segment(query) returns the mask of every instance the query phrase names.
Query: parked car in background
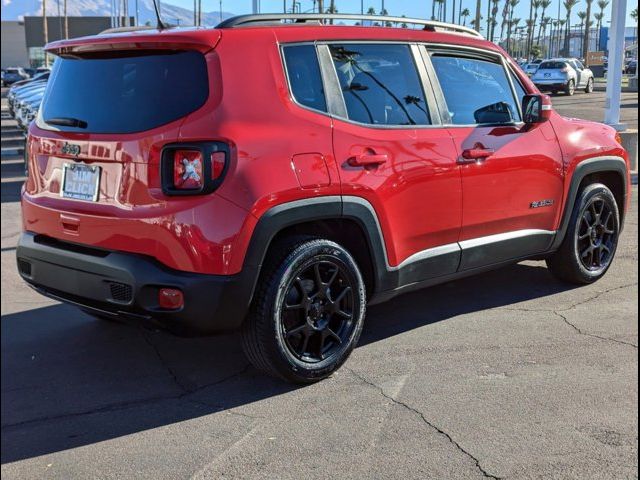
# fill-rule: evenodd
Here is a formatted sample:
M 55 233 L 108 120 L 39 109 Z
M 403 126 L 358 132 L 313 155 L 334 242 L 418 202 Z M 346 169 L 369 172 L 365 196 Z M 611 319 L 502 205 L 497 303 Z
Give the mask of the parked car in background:
M 425 28 L 412 29 L 330 25 L 328 21 L 363 20 L 363 16 L 319 15 L 250 15 L 228 19 L 215 28 L 147 30 L 57 41 L 45 48 L 58 57 L 39 114 L 29 127 L 26 152 L 30 171 L 21 193 L 22 233 L 15 253 L 20 276 L 39 293 L 71 304 L 100 319 L 125 318 L 186 333 L 209 333 L 238 329 L 247 358 L 260 370 L 298 384 L 313 383 L 330 375 L 346 361 L 360 339 L 367 308 L 407 292 L 529 259 L 544 259 L 557 279 L 587 285 L 602 278 L 612 264 L 630 202 L 629 158 L 616 131 L 607 125 L 561 117 L 505 51 L 470 28 L 421 20 L 379 16 L 380 21 L 412 23 Z
M 19 67 L 6 68 L 3 80 L 4 85 L 11 85 L 16 82 L 30 78 L 23 68 Z
M 15 116 L 17 108 L 21 106 L 20 102 L 40 96 L 41 98 L 44 93 L 47 82 L 45 81 L 38 81 L 20 87 L 15 90 L 12 89 L 7 96 L 7 102 L 9 111 L 12 116 Z
M 12 85 L 12 88 L 16 88 L 23 85 L 38 81 L 46 80 L 49 78 L 50 72 L 51 71 L 44 71 L 46 72 L 37 73 L 31 78 L 30 78 L 16 82 Z
M 631 60 L 626 64 L 625 73 L 631 75 L 635 75 L 637 71 L 637 60 L 633 59 L 634 60 Z
M 529 63 L 525 65 L 524 70 L 526 74 L 530 77 L 534 74 L 535 74 L 539 67 L 539 63 Z
M 538 88 L 542 91 L 557 93 L 561 91 L 568 95 L 573 95 L 577 89 L 582 89 L 587 93 L 592 93 L 594 86 L 594 76 L 592 71 L 584 66 L 578 59 L 570 59 L 559 58 L 542 61 L 537 70 L 530 78 Z

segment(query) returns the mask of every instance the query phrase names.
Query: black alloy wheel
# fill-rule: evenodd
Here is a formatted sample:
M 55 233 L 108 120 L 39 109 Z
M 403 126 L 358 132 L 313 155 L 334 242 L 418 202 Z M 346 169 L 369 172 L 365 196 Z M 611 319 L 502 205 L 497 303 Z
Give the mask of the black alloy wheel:
M 607 268 L 612 260 L 618 232 L 616 227 L 615 214 L 610 206 L 604 198 L 597 196 L 592 198 L 590 202 L 582 212 L 579 228 L 577 230 L 577 249 L 581 263 L 588 271 L 597 272 Z
M 344 266 L 333 260 L 317 260 L 301 268 L 291 280 L 286 288 L 287 292 L 280 312 L 281 318 L 281 332 L 286 346 L 290 353 L 300 360 L 309 363 L 320 362 L 336 354 L 350 337 L 356 324 L 354 320 L 354 286 Z

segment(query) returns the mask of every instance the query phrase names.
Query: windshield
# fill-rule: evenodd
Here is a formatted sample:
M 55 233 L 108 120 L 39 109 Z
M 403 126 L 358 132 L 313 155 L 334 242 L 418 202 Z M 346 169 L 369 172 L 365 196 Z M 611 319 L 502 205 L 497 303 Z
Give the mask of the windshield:
M 208 97 L 208 80 L 206 63 L 203 54 L 194 51 L 170 52 L 134 53 L 104 58 L 59 58 L 54 64 L 43 101 L 42 118 L 46 122 L 56 119 L 71 119 L 76 121 L 66 123 L 83 126 L 61 126 L 56 122 L 56 128 L 67 131 L 99 133 L 130 133 L 148 130 L 179 119 L 201 107 Z

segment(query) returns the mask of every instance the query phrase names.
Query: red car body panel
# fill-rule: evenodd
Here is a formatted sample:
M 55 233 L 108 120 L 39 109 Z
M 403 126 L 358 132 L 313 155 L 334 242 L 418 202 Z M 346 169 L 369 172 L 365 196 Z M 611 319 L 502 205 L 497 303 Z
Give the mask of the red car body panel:
M 60 133 L 30 125 L 28 147 L 30 173 L 22 200 L 24 230 L 71 242 L 151 256 L 170 268 L 186 272 L 225 275 L 240 273 L 256 223 L 269 209 L 280 204 L 317 197 L 347 195 L 365 198 L 378 214 L 390 267 L 396 266 L 415 253 L 433 247 L 502 232 L 523 229 L 557 230 L 568 186 L 566 181 L 579 161 L 598 155 L 626 156 L 608 127 L 568 121 L 554 114 L 550 122 L 532 127 L 403 129 L 378 130 L 359 126 L 302 108 L 291 99 L 279 49 L 281 43 L 326 40 L 374 40 L 453 44 L 504 53 L 499 47 L 471 36 L 399 29 L 296 26 L 272 28 L 263 27 L 220 30 L 193 29 L 130 33 L 55 42 L 47 49 L 56 53 L 128 49 L 195 49 L 206 54 L 211 92 L 206 104 L 183 119 L 142 133 L 124 135 Z M 232 147 L 230 166 L 223 184 L 212 194 L 204 196 L 168 197 L 162 192 L 159 173 L 160 151 L 166 143 L 222 140 Z M 74 159 L 103 167 L 99 202 L 89 203 L 60 198 L 60 185 L 63 163 Z M 459 165 L 461 151 L 478 143 L 497 152 L 483 163 Z M 388 156 L 386 164 L 370 169 L 350 167 L 347 160 L 367 151 Z M 509 59 L 529 93 L 538 93 L 526 75 Z M 62 153 L 66 141 L 81 146 L 78 157 Z M 553 199 L 552 208 L 530 209 L 531 201 Z

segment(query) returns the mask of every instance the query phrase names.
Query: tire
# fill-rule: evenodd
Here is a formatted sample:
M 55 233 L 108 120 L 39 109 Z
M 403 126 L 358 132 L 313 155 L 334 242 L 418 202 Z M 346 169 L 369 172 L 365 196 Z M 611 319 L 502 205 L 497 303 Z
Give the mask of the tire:
M 294 237 L 275 245 L 272 249 L 259 281 L 250 312 L 241 329 L 243 348 L 248 359 L 259 370 L 293 383 L 307 384 L 319 381 L 329 376 L 344 363 L 356 345 L 361 334 L 366 308 L 366 297 L 364 283 L 356 262 L 344 248 L 332 241 L 307 237 Z
M 593 93 L 594 89 L 594 81 L 593 77 L 588 80 L 588 81 L 584 91 L 588 94 Z
M 619 210 L 614 196 L 607 186 L 598 183 L 589 185 L 582 190 L 574 206 L 569 226 L 562 244 L 557 252 L 547 259 L 547 265 L 554 276 L 563 281 L 581 285 L 593 283 L 603 277 L 611 265 L 615 255 L 618 243 L 620 230 Z
M 569 96 L 573 96 L 575 92 L 575 82 L 572 78 L 571 80 L 569 80 L 564 89 L 564 93 Z

